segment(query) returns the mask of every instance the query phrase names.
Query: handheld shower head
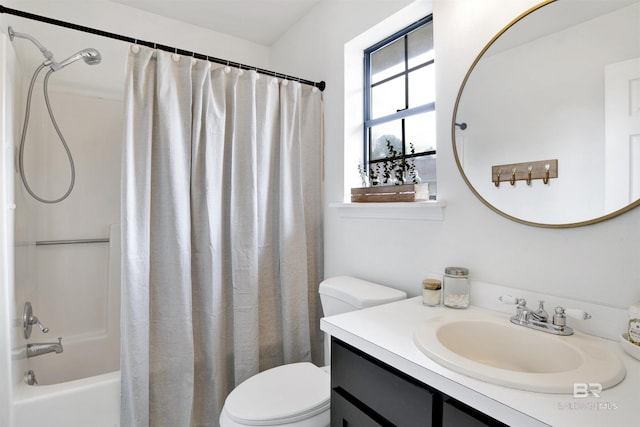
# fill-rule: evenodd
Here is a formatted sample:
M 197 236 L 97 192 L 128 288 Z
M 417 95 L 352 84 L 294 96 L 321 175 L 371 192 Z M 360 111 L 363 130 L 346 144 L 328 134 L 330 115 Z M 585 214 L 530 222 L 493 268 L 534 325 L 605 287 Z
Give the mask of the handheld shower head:
M 97 64 L 101 62 L 101 56 L 99 52 L 95 49 L 91 48 L 87 48 L 80 51 L 69 57 L 65 59 L 60 62 L 54 62 L 49 65 L 53 71 L 57 71 L 67 66 L 68 65 L 81 59 L 88 65 L 93 65 Z

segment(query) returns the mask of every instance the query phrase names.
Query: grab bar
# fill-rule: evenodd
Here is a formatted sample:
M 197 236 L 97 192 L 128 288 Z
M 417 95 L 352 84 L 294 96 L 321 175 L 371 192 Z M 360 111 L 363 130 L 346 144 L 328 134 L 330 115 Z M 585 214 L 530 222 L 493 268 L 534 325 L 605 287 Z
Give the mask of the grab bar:
M 79 244 L 102 243 L 109 243 L 111 239 L 107 238 L 94 238 L 92 239 L 77 239 L 57 240 L 37 241 L 35 242 L 36 246 L 60 245 L 67 244 Z

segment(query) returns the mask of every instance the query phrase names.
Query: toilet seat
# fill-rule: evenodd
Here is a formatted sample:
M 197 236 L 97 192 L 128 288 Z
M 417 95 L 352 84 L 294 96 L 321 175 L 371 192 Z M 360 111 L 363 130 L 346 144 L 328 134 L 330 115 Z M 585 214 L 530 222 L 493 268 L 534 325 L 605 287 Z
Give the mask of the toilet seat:
M 239 424 L 244 425 L 266 426 L 292 423 L 313 417 L 329 409 L 330 405 L 330 377 L 326 371 L 308 362 L 301 362 L 276 367 L 260 373 L 246 380 L 233 390 L 227 398 L 223 410 L 228 418 Z

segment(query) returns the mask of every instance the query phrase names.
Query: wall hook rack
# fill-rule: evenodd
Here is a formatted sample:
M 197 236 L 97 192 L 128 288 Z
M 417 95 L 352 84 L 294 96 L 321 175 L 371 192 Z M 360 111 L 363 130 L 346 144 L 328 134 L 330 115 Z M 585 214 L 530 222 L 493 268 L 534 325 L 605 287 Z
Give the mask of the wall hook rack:
M 506 170 L 511 171 L 509 182 L 514 187 L 517 181 L 522 180 L 526 181 L 527 185 L 531 185 L 532 181 L 537 179 L 541 180 L 545 185 L 549 185 L 549 180 L 553 178 L 558 178 L 558 159 L 546 160 L 498 165 L 492 166 L 492 181 L 496 187 L 500 186 L 502 173 Z

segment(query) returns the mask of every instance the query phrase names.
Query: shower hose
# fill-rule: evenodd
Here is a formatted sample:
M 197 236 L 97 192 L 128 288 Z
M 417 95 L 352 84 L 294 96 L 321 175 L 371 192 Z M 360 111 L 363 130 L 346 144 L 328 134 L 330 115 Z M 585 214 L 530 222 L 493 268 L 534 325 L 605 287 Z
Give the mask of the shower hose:
M 48 79 L 54 70 L 50 69 L 45 76 L 43 83 L 43 89 L 46 106 L 52 123 L 66 152 L 67 157 L 69 161 L 71 176 L 70 182 L 67 190 L 62 196 L 56 199 L 45 199 L 39 196 L 31 189 L 24 171 L 24 151 L 26 135 L 28 127 L 32 94 L 35 81 L 43 68 L 49 64 L 45 62 L 36 69 L 31 80 L 28 92 L 25 116 L 20 143 L 19 152 L 19 170 L 22 181 L 28 193 L 39 202 L 52 204 L 60 202 L 66 199 L 71 193 L 75 183 L 75 168 L 72 154 L 56 122 L 50 103 L 48 93 Z

